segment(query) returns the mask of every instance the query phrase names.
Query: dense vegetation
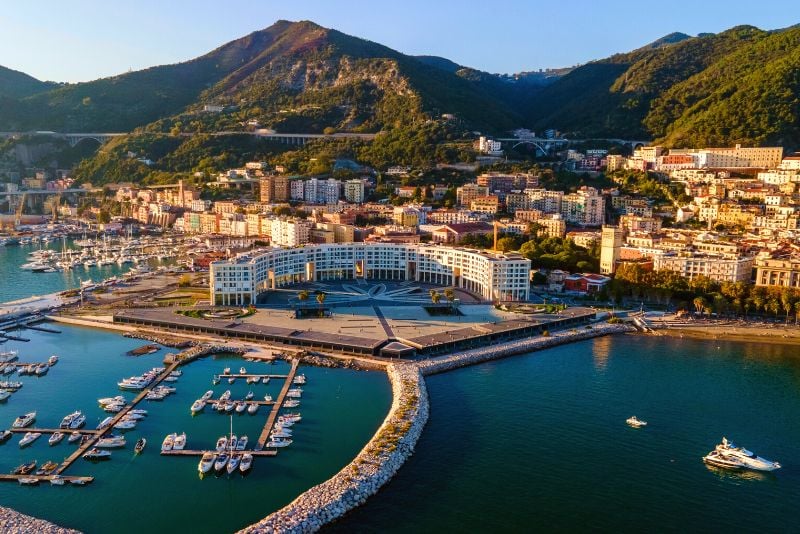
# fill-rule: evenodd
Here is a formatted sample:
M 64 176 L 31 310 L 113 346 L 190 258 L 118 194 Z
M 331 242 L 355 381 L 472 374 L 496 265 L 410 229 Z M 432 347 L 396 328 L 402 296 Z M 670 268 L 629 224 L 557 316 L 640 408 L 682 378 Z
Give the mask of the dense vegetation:
M 56 84 L 49 82 L 43 82 L 24 73 L 0 66 L 0 99 L 6 98 L 11 99 L 21 98 L 29 96 L 52 89 Z

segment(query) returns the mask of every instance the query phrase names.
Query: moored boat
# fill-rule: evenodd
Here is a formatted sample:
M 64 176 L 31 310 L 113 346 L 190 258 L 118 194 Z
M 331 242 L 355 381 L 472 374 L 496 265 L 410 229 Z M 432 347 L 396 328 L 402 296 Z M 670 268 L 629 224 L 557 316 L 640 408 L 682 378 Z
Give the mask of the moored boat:
M 29 445 L 38 439 L 42 434 L 38 432 L 27 432 L 20 441 L 19 445 L 21 448 Z
M 37 464 L 37 460 L 32 460 L 31 462 L 25 463 L 20 465 L 12 471 L 12 474 L 18 475 L 22 474 L 23 475 L 33 472 Z
M 48 440 L 49 445 L 52 446 L 57 444 L 64 439 L 65 435 L 64 433 L 60 432 L 56 432 L 52 434 Z
M 185 432 L 175 436 L 173 447 L 173 450 L 184 450 L 186 443 L 186 434 Z
M 205 474 L 213 468 L 217 455 L 212 452 L 205 452 L 202 456 L 198 464 L 198 470 L 201 474 Z
M 161 451 L 169 451 L 173 449 L 174 445 L 175 439 L 178 435 L 175 433 L 171 433 L 166 436 L 162 443 Z
M 16 418 L 12 425 L 13 428 L 24 428 L 28 426 L 34 422 L 36 417 L 36 413 L 35 411 L 20 416 Z
M 239 465 L 239 469 L 241 473 L 245 473 L 250 470 L 252 465 L 253 459 L 253 455 L 250 453 L 244 453 L 241 458 Z
M 216 459 L 214 463 L 214 467 L 215 471 L 220 472 L 225 468 L 228 462 L 229 458 L 228 454 L 224 453 L 219 454 Z
M 239 465 L 240 459 L 240 454 L 236 453 L 232 453 L 229 460 L 226 468 L 229 475 L 236 471 Z
M 96 448 L 94 448 L 87 452 L 83 454 L 83 458 L 87 460 L 101 460 L 108 459 L 112 456 L 110 451 Z
M 258 404 L 254 402 L 253 402 L 248 406 L 247 410 L 250 415 L 252 415 L 256 414 L 259 408 Z
M 648 423 L 645 421 L 639 420 L 636 416 L 632 416 L 626 420 L 626 424 L 634 428 L 640 428 L 646 426 Z

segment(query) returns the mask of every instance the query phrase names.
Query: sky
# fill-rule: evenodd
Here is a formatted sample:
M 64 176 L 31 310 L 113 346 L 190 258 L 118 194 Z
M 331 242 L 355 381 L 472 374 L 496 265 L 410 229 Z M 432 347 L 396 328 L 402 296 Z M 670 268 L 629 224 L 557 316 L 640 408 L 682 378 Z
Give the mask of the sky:
M 800 11 L 793 0 L 672 0 L 658 4 L 626 0 L 505 0 L 498 2 L 471 0 L 280 0 L 112 0 L 8 0 L 0 11 L 0 64 L 44 80 L 73 82 L 85 81 L 160 64 L 175 63 L 197 57 L 229 41 L 269 26 L 277 20 L 311 20 L 321 25 L 384 44 L 406 54 L 426 54 L 446 57 L 460 64 L 491 72 L 509 73 L 542 68 L 570 66 L 628 51 L 675 31 L 695 35 L 701 32 L 718 32 L 737 25 L 748 24 L 764 29 L 784 28 L 800 22 Z

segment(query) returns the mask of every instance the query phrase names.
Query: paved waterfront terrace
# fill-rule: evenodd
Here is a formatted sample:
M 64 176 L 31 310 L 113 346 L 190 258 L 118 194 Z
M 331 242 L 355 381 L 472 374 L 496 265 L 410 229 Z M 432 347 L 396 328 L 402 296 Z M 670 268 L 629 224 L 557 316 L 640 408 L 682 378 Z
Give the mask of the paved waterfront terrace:
M 394 357 L 429 356 L 525 337 L 539 335 L 546 330 L 556 330 L 586 324 L 595 318 L 595 310 L 588 308 L 570 308 L 557 314 L 538 313 L 527 315 L 499 311 L 490 305 L 462 305 L 459 309 L 463 316 L 430 316 L 423 306 L 372 306 L 336 308 L 331 317 L 307 319 L 295 319 L 291 311 L 284 309 L 259 309 L 254 315 L 241 319 L 200 319 L 177 314 L 174 309 L 133 309 L 120 311 L 114 315 L 114 322 L 135 326 L 164 329 L 184 334 L 211 335 L 244 341 L 274 343 L 311 350 L 329 350 L 357 355 Z

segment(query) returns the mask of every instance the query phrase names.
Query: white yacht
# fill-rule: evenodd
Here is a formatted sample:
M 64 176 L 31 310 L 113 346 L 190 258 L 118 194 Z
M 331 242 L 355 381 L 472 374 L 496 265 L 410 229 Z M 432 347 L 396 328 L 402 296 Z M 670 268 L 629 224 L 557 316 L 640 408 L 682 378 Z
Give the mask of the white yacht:
M 723 437 L 722 443 L 716 446 L 715 451 L 723 455 L 728 458 L 734 458 L 742 462 L 745 468 L 760 471 L 773 471 L 781 468 L 781 464 L 777 462 L 771 461 L 758 456 L 754 453 L 742 447 L 738 447 L 732 442 Z
M 250 392 L 249 390 L 245 397 L 245 400 L 251 400 L 254 396 L 254 392 L 253 394 L 252 389 Z
M 202 399 L 197 399 L 192 405 L 190 409 L 193 415 L 194 414 L 198 413 L 203 410 L 206 404 L 204 400 Z
M 243 375 L 247 374 L 246 368 L 244 367 L 240 367 L 239 374 Z
M 740 460 L 734 457 L 730 457 L 723 454 L 716 450 L 712 451 L 702 458 L 705 463 L 715 467 L 734 470 L 740 470 L 745 467 L 744 463 Z
M 27 432 L 20 441 L 19 444 L 20 447 L 24 447 L 30 444 L 39 438 L 43 434 L 36 432 Z
M 216 459 L 216 455 L 212 452 L 205 452 L 201 458 L 198 465 L 198 470 L 201 474 L 205 474 L 213 468 Z
M 237 470 L 240 460 L 240 454 L 236 453 L 232 453 L 230 457 L 229 461 L 227 465 L 227 473 L 230 474 Z
M 630 426 L 634 428 L 640 428 L 645 426 L 648 424 L 646 421 L 640 420 L 634 415 L 626 420 L 626 423 Z
M 173 450 L 184 450 L 186 443 L 186 432 L 176 435 L 174 439 Z
M 253 460 L 253 455 L 250 453 L 244 453 L 241 458 L 239 465 L 239 471 L 243 474 L 250 470 Z
M 213 390 L 209 390 L 201 396 L 201 400 L 206 401 L 208 401 L 213 395 Z
M 236 445 L 236 450 L 238 451 L 242 451 L 246 449 L 248 442 L 248 436 L 246 435 L 242 435 L 239 439 Z
M 34 422 L 36 417 L 36 413 L 35 411 L 20 416 L 16 418 L 12 425 L 12 428 L 23 428 L 28 426 Z
M 223 452 L 216 457 L 214 464 L 214 468 L 217 472 L 221 472 L 224 469 L 228 462 L 229 458 L 228 454 Z
M 166 436 L 162 444 L 161 451 L 169 451 L 173 449 L 175 440 L 178 434 L 172 433 Z
M 248 406 L 247 410 L 250 415 L 252 415 L 256 414 L 259 408 L 258 404 L 254 402 L 253 402 Z
M 130 430 L 135 428 L 136 426 L 136 422 L 131 420 L 123 420 L 115 424 L 113 428 L 119 430 Z
M 241 401 L 237 401 L 235 404 L 235 409 L 236 413 L 242 413 L 246 410 L 247 406 L 245 402 Z
M 110 458 L 111 452 L 107 450 L 97 449 L 99 448 L 94 448 L 87 452 L 83 454 L 83 458 L 89 460 L 101 460 Z
M 0 390 L 0 402 L 7 400 L 11 395 L 11 392 L 7 390 Z
M 126 445 L 126 441 L 124 437 L 120 436 L 108 436 L 110 437 L 103 438 L 98 441 L 95 446 L 98 448 L 121 448 Z
M 292 444 L 292 439 L 276 439 L 272 438 L 267 442 L 266 447 L 271 448 L 278 448 L 287 447 Z
M 70 434 L 68 439 L 68 443 L 73 443 L 80 440 L 82 436 L 83 435 L 79 432 L 75 431 Z
M 49 445 L 52 446 L 57 444 L 61 441 L 62 441 L 65 436 L 65 434 L 61 432 L 54 432 L 50 437 L 48 440 Z
M 216 451 L 220 452 L 224 451 L 227 447 L 228 438 L 225 436 L 221 436 L 218 440 L 216 444 Z
M 101 430 L 108 426 L 113 421 L 113 417 L 112 416 L 108 416 L 98 424 L 97 429 Z

